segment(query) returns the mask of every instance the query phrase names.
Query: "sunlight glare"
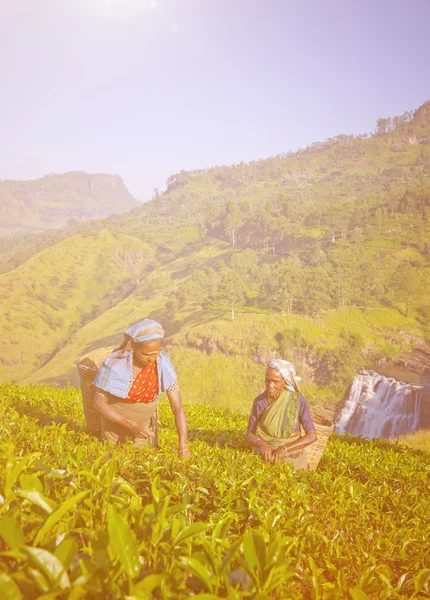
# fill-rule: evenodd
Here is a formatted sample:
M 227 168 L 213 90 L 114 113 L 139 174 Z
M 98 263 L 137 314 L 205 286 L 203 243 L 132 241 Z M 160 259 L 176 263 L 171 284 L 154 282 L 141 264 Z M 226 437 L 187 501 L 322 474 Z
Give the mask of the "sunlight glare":
M 91 6 L 92 10 L 107 18 L 132 17 L 149 11 L 153 11 L 158 8 L 158 4 L 157 0 L 93 0 L 92 4 L 88 2 L 86 4 L 87 9 Z

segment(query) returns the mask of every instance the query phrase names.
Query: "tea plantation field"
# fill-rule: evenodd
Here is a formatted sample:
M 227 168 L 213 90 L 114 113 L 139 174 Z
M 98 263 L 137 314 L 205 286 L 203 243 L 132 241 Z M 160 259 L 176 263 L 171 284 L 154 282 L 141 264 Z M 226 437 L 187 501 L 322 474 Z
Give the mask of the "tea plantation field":
M 186 406 L 191 438 L 192 460 L 181 462 L 176 455 L 176 433 L 167 401 L 160 405 L 160 451 L 136 450 L 131 443 L 115 449 L 85 434 L 80 396 L 75 389 L 57 390 L 46 387 L 0 384 L 0 600 L 29 599 L 182 599 L 192 597 L 202 600 L 231 599 L 339 599 L 362 600 L 430 598 L 429 527 L 429 453 L 383 442 L 332 436 L 317 471 L 294 473 L 288 465 L 265 465 L 244 443 L 245 416 L 202 405 Z

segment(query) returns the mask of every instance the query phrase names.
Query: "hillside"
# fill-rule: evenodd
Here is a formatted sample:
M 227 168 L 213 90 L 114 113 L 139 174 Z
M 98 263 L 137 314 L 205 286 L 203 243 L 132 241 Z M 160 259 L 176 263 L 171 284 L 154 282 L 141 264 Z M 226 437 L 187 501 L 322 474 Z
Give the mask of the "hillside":
M 395 356 L 410 349 L 410 342 L 397 332 L 405 330 L 421 335 L 422 331 L 411 315 L 407 318 L 396 310 L 368 311 L 345 307 L 328 312 L 323 318 L 314 319 L 254 308 L 237 308 L 233 324 L 228 305 L 209 306 L 205 308 L 195 303 L 184 302 L 182 307 L 169 305 L 169 297 L 179 297 L 179 291 L 193 272 L 199 273 L 209 264 L 215 269 L 229 260 L 234 253 L 227 243 L 205 238 L 188 245 L 187 250 L 175 260 L 144 274 L 140 283 L 123 299 L 119 296 L 116 303 L 97 313 L 70 337 L 66 334 L 54 355 L 39 368 L 28 373 L 24 380 L 63 386 L 68 382 L 80 385 L 75 364 L 77 358 L 97 347 L 117 345 L 122 339 L 121 331 L 144 315 L 160 320 L 166 328 L 166 345 L 178 370 L 183 394 L 187 402 L 196 403 L 204 402 L 216 406 L 233 407 L 246 413 L 254 396 L 261 391 L 265 361 L 275 353 L 285 355 L 296 364 L 303 378 L 303 388 L 311 404 L 333 403 L 343 396 L 357 369 L 369 360 L 369 356 Z M 195 299 L 200 302 L 203 298 L 199 293 Z M 24 381 L 22 374 L 15 380 Z M 6 372 L 2 380 L 9 379 Z
M 176 456 L 177 439 L 168 402 L 160 403 L 160 451 L 108 446 L 84 433 L 82 404 L 76 390 L 2 384 L 0 388 L 1 435 L 0 440 L 0 551 L 2 555 L 0 594 L 6 598 L 33 600 L 42 597 L 110 599 L 119 598 L 158 598 L 180 600 L 191 597 L 210 600 L 253 598 L 279 600 L 336 600 L 422 599 L 429 597 L 427 480 L 430 454 L 382 442 L 332 436 L 316 472 L 293 472 L 288 465 L 267 465 L 244 444 L 245 418 L 236 413 L 202 406 L 186 407 L 193 455 L 190 461 L 180 462 Z
M 94 175 L 81 172 L 72 172 L 60 175 L 48 175 L 41 179 L 25 181 L 0 181 L 0 234 L 8 235 L 15 232 L 32 232 L 65 226 L 71 219 L 85 220 L 90 219 L 95 219 L 115 213 L 125 212 L 139 206 L 139 202 L 133 198 L 125 186 L 121 177 L 114 175 L 98 174 Z
M 171 175 L 167 181 L 167 191 L 127 215 L 113 216 L 101 223 L 81 224 L 85 231 L 89 227 L 106 228 L 139 237 L 169 232 L 174 236 L 177 229 L 194 227 L 226 240 L 236 248 L 250 247 L 285 256 L 311 244 L 326 247 L 340 239 L 361 239 L 371 223 L 387 225 L 381 231 L 391 239 L 402 233 L 402 223 L 395 223 L 405 213 L 418 211 L 421 215 L 429 203 L 420 192 L 426 196 L 430 164 L 430 100 L 417 110 L 387 119 L 379 119 L 374 134 L 339 135 L 296 152 L 283 153 L 275 157 L 227 166 L 218 166 L 202 170 L 186 171 Z M 15 266 L 28 257 L 20 236 L 8 241 L 8 248 L 0 246 L 0 263 L 3 269 L 4 253 L 13 253 L 12 262 Z M 52 232 L 26 240 L 26 247 L 36 245 L 35 251 L 59 241 L 59 236 L 76 235 L 77 223 L 53 237 Z M 275 236 L 274 244 L 268 241 Z
M 31 236 L 17 236 L 0 246 L 1 279 L 12 291 L 14 279 L 26 278 L 26 303 L 50 293 L 48 272 L 32 267 L 32 261 L 50 251 L 59 266 L 68 257 L 67 243 L 104 236 L 112 257 L 116 242 L 126 236 L 136 244 L 147 244 L 153 249 L 149 262 L 134 282 L 130 271 L 123 284 L 107 257 L 103 267 L 108 276 L 87 315 L 79 321 L 74 308 L 66 319 L 73 331 L 49 325 L 49 316 L 28 310 L 25 330 L 42 330 L 34 360 L 21 351 L 21 343 L 14 332 L 25 318 L 4 303 L 0 313 L 8 324 L 2 336 L 2 354 L 14 356 L 14 369 L 3 369 L 1 378 L 64 385 L 68 380 L 77 385 L 75 358 L 100 345 L 118 344 L 123 328 L 147 315 L 162 321 L 167 330 L 167 345 L 180 374 L 181 386 L 187 401 L 234 407 L 246 413 L 253 396 L 261 389 L 263 363 L 274 354 L 293 360 L 303 378 L 303 388 L 312 405 L 333 405 L 343 397 L 360 365 L 397 362 L 405 365 L 414 351 L 413 367 L 425 372 L 430 362 L 430 178 L 430 103 L 416 111 L 391 119 L 379 119 L 374 135 L 340 136 L 301 151 L 251 163 L 178 174 L 169 178 L 167 192 L 129 213 L 91 222 L 75 222 L 68 227 Z M 85 260 L 75 260 L 69 283 L 74 301 L 83 306 L 92 284 Z M 105 302 L 100 300 L 112 285 L 118 291 Z M 131 270 L 128 261 L 123 258 L 121 268 Z
M 256 239 L 242 228 L 256 210 L 261 217 L 278 216 L 286 229 L 285 236 L 295 239 L 306 236 L 306 230 L 311 236 L 327 241 L 344 236 L 358 224 L 350 221 L 363 209 L 375 216 L 379 207 L 384 218 L 383 206 L 389 214 L 395 208 L 392 204 L 402 198 L 406 186 L 414 186 L 430 175 L 429 147 L 430 143 L 430 100 L 417 110 L 391 119 L 379 119 L 375 133 L 359 135 L 340 135 L 298 151 L 280 154 L 275 157 L 227 166 L 217 166 L 202 170 L 182 171 L 167 178 L 167 192 L 144 206 L 133 217 L 133 224 L 127 216 L 110 220 L 120 227 L 138 227 L 139 215 L 154 224 L 161 218 L 168 224 L 176 226 L 182 220 L 207 229 L 214 235 L 222 235 L 236 247 L 263 246 L 273 231 L 267 230 L 266 220 L 259 224 L 262 230 Z M 289 248 L 287 240 L 276 240 L 275 250 L 281 253 Z M 315 229 L 322 229 L 316 237 Z
M 0 378 L 6 380 L 22 379 L 44 364 L 87 322 L 92 320 L 100 313 L 114 305 L 132 291 L 143 273 L 151 266 L 154 250 L 147 244 L 137 239 L 102 231 L 75 236 L 41 252 L 15 270 L 0 277 Z

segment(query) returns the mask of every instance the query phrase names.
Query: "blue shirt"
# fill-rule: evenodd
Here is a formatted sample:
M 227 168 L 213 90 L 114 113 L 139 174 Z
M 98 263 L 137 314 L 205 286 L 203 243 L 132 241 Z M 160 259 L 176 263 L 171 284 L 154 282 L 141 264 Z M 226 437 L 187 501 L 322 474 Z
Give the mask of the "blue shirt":
M 260 417 L 263 412 L 269 404 L 264 391 L 254 399 L 249 419 L 248 427 L 247 431 L 252 434 L 254 434 Z M 299 433 L 301 424 L 306 433 L 316 429 L 310 413 L 309 405 L 303 395 L 300 395 L 298 419 L 294 433 Z M 257 436 L 255 436 L 256 440 Z
M 100 367 L 95 379 L 92 383 L 92 385 L 117 397 L 123 399 L 127 398 L 132 380 L 133 353 L 129 351 L 123 354 L 115 350 L 107 357 Z M 158 388 L 159 395 L 167 390 L 171 385 L 177 381 L 177 377 L 169 357 L 163 348 L 157 358 Z

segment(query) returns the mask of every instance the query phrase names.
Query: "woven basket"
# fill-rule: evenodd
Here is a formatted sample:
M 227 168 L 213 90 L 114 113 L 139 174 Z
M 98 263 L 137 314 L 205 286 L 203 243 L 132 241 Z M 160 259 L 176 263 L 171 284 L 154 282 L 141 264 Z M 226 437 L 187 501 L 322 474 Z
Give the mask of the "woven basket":
M 305 448 L 309 466 L 309 469 L 316 470 L 328 440 L 334 429 L 334 425 L 331 421 L 311 410 L 310 411 L 315 427 L 317 438 L 315 442 Z M 305 433 L 302 428 L 302 436 Z
M 81 358 L 77 362 L 78 372 L 80 376 L 84 413 L 86 422 L 87 432 L 96 436 L 100 437 L 101 433 L 101 415 L 93 408 L 93 402 L 95 394 L 95 387 L 91 385 L 95 378 L 99 368 L 107 356 L 113 351 L 114 347 L 104 347 L 91 352 Z

